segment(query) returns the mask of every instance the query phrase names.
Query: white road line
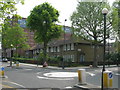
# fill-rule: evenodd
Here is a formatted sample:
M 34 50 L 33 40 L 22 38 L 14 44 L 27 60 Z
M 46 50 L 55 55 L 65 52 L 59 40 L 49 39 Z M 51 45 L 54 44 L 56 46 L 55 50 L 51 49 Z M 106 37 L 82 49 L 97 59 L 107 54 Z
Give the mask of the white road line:
M 43 72 L 37 72 L 37 74 L 41 74 Z
M 87 72 L 85 72 L 91 76 L 95 76 L 95 74 L 93 73 Z
M 8 82 L 15 85 L 19 86 L 23 88 L 25 88 L 25 86 L 19 84 L 14 82 L 9 81 L 5 81 L 3 82 Z
M 102 68 L 101 70 L 93 70 L 96 72 L 102 72 Z
M 37 76 L 37 78 L 43 79 L 56 80 L 73 80 L 75 78 L 51 78 L 45 77 Z
M 72 88 L 72 86 L 66 86 L 68 87 L 64 87 L 68 89 Z
M 34 70 L 32 69 L 23 69 L 26 70 Z
M 114 74 L 118 76 L 119 75 L 120 75 L 119 73 Z
M 77 77 L 78 75 L 78 73 L 74 72 L 50 72 L 52 73 L 48 73 L 42 74 L 47 77 L 58 78 L 66 78 Z

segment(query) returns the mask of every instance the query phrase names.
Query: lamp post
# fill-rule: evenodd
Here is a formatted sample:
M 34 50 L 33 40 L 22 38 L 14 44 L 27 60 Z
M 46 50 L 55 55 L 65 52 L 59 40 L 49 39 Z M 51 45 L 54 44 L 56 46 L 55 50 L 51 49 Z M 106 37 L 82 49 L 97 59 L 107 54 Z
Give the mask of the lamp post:
M 66 18 L 64 21 L 64 44 L 63 44 L 65 47 L 65 23 L 67 20 Z M 64 69 L 64 59 L 63 57 L 62 64 L 62 69 Z
M 11 45 L 11 51 L 10 49 L 11 54 L 10 63 L 10 67 L 12 67 L 12 63 L 13 51 L 13 45 L 11 43 L 10 47 Z
M 107 8 L 103 8 L 102 13 L 104 16 L 104 48 L 103 59 L 103 63 L 102 76 L 102 83 L 101 90 L 103 90 L 104 86 L 103 88 L 103 82 L 104 84 L 103 79 L 103 73 L 105 70 L 105 55 L 106 43 L 106 16 L 108 12 L 108 9 Z

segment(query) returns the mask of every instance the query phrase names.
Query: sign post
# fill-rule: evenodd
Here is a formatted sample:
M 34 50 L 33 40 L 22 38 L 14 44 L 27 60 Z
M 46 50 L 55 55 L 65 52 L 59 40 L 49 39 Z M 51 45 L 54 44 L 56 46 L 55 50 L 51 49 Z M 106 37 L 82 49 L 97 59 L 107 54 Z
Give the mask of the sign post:
M 104 88 L 112 88 L 113 84 L 113 75 L 112 71 L 104 71 L 103 76 L 103 84 Z
M 4 77 L 4 67 L 1 67 L 1 76 Z
M 19 61 L 16 61 L 16 66 L 19 67 Z

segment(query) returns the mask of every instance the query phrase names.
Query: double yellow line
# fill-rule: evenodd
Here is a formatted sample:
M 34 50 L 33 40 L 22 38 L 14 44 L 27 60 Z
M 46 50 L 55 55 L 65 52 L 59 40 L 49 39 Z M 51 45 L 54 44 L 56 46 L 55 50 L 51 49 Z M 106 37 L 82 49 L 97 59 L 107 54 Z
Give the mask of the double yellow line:
M 4 88 L 15 88 L 7 85 L 0 84 L 0 86 L 2 86 Z

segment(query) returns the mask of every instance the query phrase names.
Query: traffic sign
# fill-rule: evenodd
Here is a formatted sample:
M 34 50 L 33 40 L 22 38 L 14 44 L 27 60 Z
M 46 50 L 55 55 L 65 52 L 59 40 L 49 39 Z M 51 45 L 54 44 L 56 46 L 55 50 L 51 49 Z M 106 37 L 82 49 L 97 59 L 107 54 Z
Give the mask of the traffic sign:
M 4 67 L 2 67 L 1 69 L 3 72 L 4 68 Z
M 111 72 L 108 74 L 110 79 L 111 78 L 113 77 L 113 74 Z

